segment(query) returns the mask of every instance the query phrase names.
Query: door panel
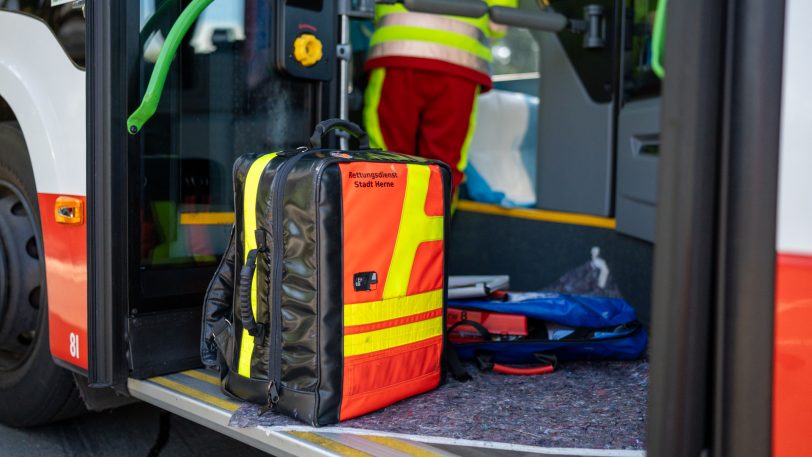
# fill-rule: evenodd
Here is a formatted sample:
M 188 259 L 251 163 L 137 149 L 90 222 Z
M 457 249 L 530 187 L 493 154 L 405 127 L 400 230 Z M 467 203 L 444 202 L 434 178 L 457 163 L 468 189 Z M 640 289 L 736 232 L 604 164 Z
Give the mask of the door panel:
M 313 24 L 302 23 L 300 2 L 253 0 L 214 3 L 202 13 L 180 45 L 170 68 L 157 110 L 138 135 L 128 136 L 125 119 L 139 104 L 170 29 L 189 2 L 185 0 L 140 0 L 124 2 L 90 2 L 89 13 L 91 24 L 89 70 L 93 94 L 89 97 L 92 141 L 89 166 L 91 221 L 91 379 L 98 385 L 120 384 L 129 376 L 143 377 L 199 366 L 199 310 L 208 282 L 224 251 L 233 219 L 232 163 L 239 155 L 305 145 L 318 119 L 334 115 L 337 87 L 331 74 L 336 68 L 330 54 L 321 63 L 297 72 L 294 60 L 283 69 L 278 66 L 280 52 L 285 62 L 288 36 L 276 32 L 304 27 L 327 43 L 335 43 L 337 17 L 330 1 L 305 6 Z M 170 344 L 154 345 L 170 333 L 174 338 Z
M 653 242 L 655 237 L 657 198 L 657 177 L 659 165 L 661 100 L 658 98 L 629 102 L 621 108 L 618 118 L 616 205 L 617 231 Z

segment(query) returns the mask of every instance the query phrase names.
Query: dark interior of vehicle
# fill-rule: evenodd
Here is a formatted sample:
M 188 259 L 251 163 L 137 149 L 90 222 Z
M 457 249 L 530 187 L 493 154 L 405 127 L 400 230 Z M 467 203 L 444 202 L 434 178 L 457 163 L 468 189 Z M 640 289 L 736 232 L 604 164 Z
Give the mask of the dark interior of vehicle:
M 602 5 L 605 31 L 603 46 L 585 49 L 583 36 L 573 32 L 512 31 L 503 43 L 495 75 L 495 98 L 521 94 L 532 106 L 523 135 L 533 134 L 532 162 L 523 162 L 536 202 L 514 209 L 489 201 L 477 201 L 474 189 L 463 189 L 463 200 L 454 218 L 449 250 L 451 275 L 509 274 L 511 290 L 578 292 L 595 280 L 593 247 L 611 269 L 609 286 L 596 292 L 626 298 L 645 326 L 650 320 L 659 138 L 660 83 L 650 67 L 651 27 L 655 0 L 551 0 L 548 7 L 569 17 L 581 17 L 586 5 Z M 212 4 L 185 39 L 172 68 L 156 116 L 130 144 L 138 183 L 129 197 L 141 210 L 129 216 L 129 229 L 138 235 L 129 251 L 140 259 L 138 270 L 130 272 L 127 335 L 130 376 L 141 379 L 197 367 L 202 297 L 229 237 L 233 212 L 231 165 L 241 154 L 290 148 L 305 145 L 315 123 L 337 115 L 338 61 L 333 62 L 334 77 L 325 81 L 318 75 L 291 75 L 277 57 L 282 25 L 304 7 L 310 15 L 335 16 L 325 2 L 247 0 Z M 446 389 L 402 403 L 347 425 L 361 427 L 387 427 L 386 417 L 420 412 L 423 421 L 435 421 L 437 433 L 454 434 L 467 424 L 466 438 L 537 444 L 539 439 L 521 433 L 523 421 L 549 419 L 559 446 L 643 448 L 644 442 L 648 365 L 644 360 L 632 362 L 584 362 L 562 366 L 562 377 L 514 378 L 483 374 L 478 383 L 464 390 L 453 382 Z M 163 39 L 187 2 L 177 0 L 140 0 L 140 20 L 128 25 L 140 31 L 140 40 L 130 40 L 129 85 L 143 93 Z M 359 122 L 365 78 L 361 69 L 371 23 L 368 10 L 352 12 L 353 53 L 349 71 L 352 89 L 347 102 L 351 118 Z M 580 428 L 596 422 L 604 423 L 603 432 L 579 437 Z M 320 31 L 338 42 L 340 27 L 333 20 L 333 29 Z M 545 2 L 524 0 L 521 8 L 543 8 Z M 388 431 L 407 432 L 408 424 L 401 423 Z M 456 404 L 455 395 L 464 395 L 464 410 Z M 513 435 L 497 424 L 515 424 Z M 503 122 L 516 122 L 509 111 Z M 521 393 L 503 398 L 499 392 Z

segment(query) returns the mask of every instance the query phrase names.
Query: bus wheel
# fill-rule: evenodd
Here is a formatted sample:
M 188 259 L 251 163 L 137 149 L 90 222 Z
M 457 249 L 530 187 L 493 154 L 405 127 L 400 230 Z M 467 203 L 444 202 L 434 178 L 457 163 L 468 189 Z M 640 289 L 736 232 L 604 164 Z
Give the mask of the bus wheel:
M 51 357 L 49 343 L 44 264 L 36 188 L 23 136 L 15 123 L 0 123 L 0 423 L 13 426 L 33 426 L 72 417 L 84 411 L 84 406 L 71 373 L 55 365 Z

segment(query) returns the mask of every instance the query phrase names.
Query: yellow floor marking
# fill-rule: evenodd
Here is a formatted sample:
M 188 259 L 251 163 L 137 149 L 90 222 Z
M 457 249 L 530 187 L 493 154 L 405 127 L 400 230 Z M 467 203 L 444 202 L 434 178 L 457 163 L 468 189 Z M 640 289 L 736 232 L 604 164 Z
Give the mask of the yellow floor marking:
M 340 443 L 310 432 L 298 431 L 290 431 L 289 434 L 296 437 L 315 444 L 327 449 L 348 457 L 374 457 L 374 456 L 358 450 Z
M 180 372 L 180 374 L 196 379 L 215 386 L 220 386 L 220 381 L 218 377 L 202 372 L 195 370 L 189 370 Z
M 177 392 L 209 404 L 231 412 L 235 411 L 239 408 L 239 404 L 202 392 L 164 377 L 156 377 L 149 380 L 150 381 L 170 389 Z
M 200 212 L 196 213 L 180 213 L 180 225 L 230 225 L 234 223 L 235 219 L 235 212 Z
M 482 203 L 465 200 L 459 200 L 458 210 L 509 217 L 524 219 L 550 222 L 610 229 L 616 229 L 616 220 L 612 218 L 588 215 L 535 209 L 519 208 L 507 208 L 496 205 Z
M 394 438 L 379 436 L 363 436 L 364 439 L 377 443 L 416 457 L 440 457 L 440 454 L 428 450 Z

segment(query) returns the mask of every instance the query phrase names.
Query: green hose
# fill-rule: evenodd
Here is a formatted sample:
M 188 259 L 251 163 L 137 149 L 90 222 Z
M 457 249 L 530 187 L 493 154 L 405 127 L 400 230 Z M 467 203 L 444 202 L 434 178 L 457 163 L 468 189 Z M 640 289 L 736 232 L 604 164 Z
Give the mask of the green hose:
M 663 59 L 666 30 L 666 20 L 667 0 L 659 0 L 652 31 L 652 61 L 651 63 L 653 72 L 662 80 L 665 76 L 665 69 L 663 65 Z
M 194 0 L 184 10 L 171 29 L 167 37 L 157 60 L 147 88 L 140 106 L 132 113 L 127 122 L 128 132 L 133 135 L 139 132 L 148 121 L 156 112 L 171 64 L 182 41 L 190 28 L 202 13 L 214 0 Z

